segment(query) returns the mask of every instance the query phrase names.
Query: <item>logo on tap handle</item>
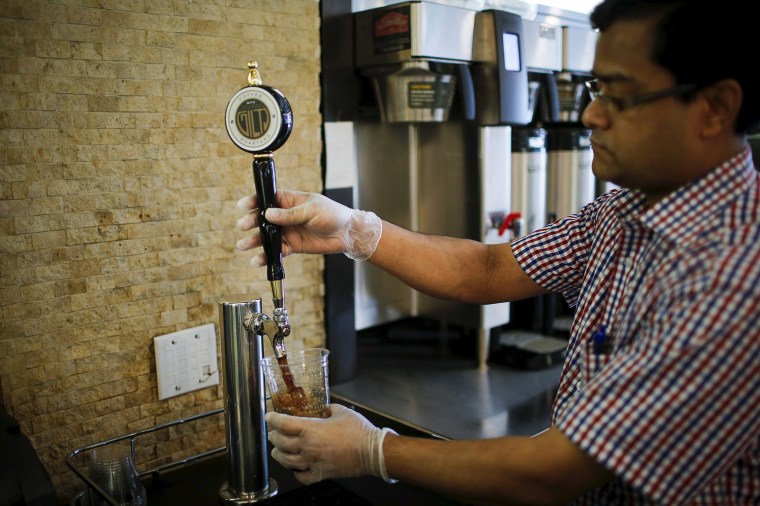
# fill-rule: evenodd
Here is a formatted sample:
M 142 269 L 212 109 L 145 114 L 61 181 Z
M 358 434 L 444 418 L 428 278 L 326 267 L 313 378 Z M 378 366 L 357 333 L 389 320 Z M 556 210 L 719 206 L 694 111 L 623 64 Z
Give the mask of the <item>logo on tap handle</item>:
M 292 130 L 293 122 L 292 111 L 289 103 L 283 94 L 278 90 L 269 86 L 263 85 L 259 74 L 257 61 L 248 62 L 249 73 L 248 80 L 249 86 L 243 88 L 233 95 L 228 104 L 225 115 L 227 132 L 231 139 L 240 149 L 253 154 L 262 153 L 270 153 L 282 146 L 289 136 Z

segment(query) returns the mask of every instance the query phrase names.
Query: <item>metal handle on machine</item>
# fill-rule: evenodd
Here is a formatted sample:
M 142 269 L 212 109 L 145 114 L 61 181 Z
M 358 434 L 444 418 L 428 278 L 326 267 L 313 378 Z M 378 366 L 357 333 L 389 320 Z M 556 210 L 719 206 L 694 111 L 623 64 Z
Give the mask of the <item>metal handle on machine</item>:
M 260 213 L 259 224 L 263 247 L 267 260 L 267 280 L 272 281 L 284 279 L 284 269 L 282 261 L 282 232 L 280 226 L 267 221 L 265 217 L 265 211 L 273 207 L 278 207 L 276 203 L 276 176 L 274 160 L 271 154 L 254 155 L 253 166 L 253 173 L 256 192 L 258 196 Z
M 552 73 L 545 75 L 545 80 L 546 98 L 548 102 L 548 116 L 547 120 L 551 122 L 556 122 L 560 121 L 560 109 L 558 88 L 555 75 Z
M 476 107 L 474 87 L 472 76 L 469 65 L 460 64 L 456 66 L 458 71 L 458 80 L 462 94 L 464 119 L 468 120 L 474 120 L 476 116 Z

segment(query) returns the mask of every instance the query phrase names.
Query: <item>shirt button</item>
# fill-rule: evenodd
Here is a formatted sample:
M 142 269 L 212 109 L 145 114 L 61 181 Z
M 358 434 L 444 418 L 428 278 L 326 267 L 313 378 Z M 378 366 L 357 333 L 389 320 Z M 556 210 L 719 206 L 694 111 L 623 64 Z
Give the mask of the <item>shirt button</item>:
M 623 261 L 624 265 L 628 266 L 626 267 L 631 267 L 633 264 L 633 260 L 630 258 L 625 258 Z

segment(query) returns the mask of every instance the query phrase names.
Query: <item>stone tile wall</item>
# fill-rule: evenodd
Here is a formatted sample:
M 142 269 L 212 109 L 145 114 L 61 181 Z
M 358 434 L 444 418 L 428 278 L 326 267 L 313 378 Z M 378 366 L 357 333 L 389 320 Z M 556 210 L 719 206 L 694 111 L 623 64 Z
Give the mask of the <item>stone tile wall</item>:
M 4 0 L 0 1 L 0 384 L 4 406 L 29 436 L 63 500 L 83 486 L 65 464 L 65 456 L 76 448 L 172 420 L 222 407 L 222 387 L 212 387 L 159 402 L 152 342 L 155 336 L 211 322 L 218 326 L 218 301 L 226 295 L 242 293 L 264 298 L 264 308 L 271 310 L 271 294 L 264 270 L 248 266 L 250 255 L 236 251 L 236 199 L 253 190 L 250 156 L 237 149 L 228 138 L 222 120 L 228 99 L 247 82 L 246 62 L 257 59 L 264 82 L 280 89 L 292 104 L 295 126 L 289 141 L 275 154 L 279 187 L 321 191 L 321 118 L 319 110 L 319 1 L 315 0 Z M 324 344 L 322 258 L 316 255 L 286 258 L 286 292 L 293 330 L 292 348 Z M 222 417 L 192 427 L 168 432 L 140 452 L 150 461 L 168 460 L 225 444 Z

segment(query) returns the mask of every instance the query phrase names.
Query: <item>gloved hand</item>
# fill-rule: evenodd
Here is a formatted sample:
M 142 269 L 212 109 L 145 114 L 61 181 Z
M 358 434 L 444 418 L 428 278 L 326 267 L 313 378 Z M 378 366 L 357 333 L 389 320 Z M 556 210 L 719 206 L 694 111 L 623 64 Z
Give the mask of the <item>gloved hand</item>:
M 328 419 L 296 417 L 268 411 L 265 417 L 268 427 L 268 439 L 275 447 L 272 451 L 272 457 L 283 466 L 294 470 L 296 479 L 300 482 L 308 485 L 325 479 L 366 475 L 378 476 L 389 482 L 394 482 L 387 475 L 382 450 L 383 441 L 387 433 L 397 434 L 388 428 L 382 429 L 376 427 L 360 414 L 344 406 L 337 404 L 330 404 L 331 415 Z
M 366 260 L 373 254 L 382 234 L 382 222 L 374 213 L 350 209 L 320 194 L 281 190 L 277 190 L 279 208 L 271 208 L 266 211 L 266 218 L 272 223 L 282 226 L 283 239 L 282 254 L 286 256 L 295 253 L 318 253 L 323 254 L 343 252 L 350 258 L 357 260 Z M 258 230 L 259 221 L 258 204 L 256 194 L 239 199 L 237 206 L 248 213 L 237 221 L 237 228 L 243 231 Z M 261 237 L 257 233 L 238 241 L 237 248 L 244 251 L 261 246 Z M 262 251 L 252 259 L 251 264 L 259 266 L 267 265 L 265 256 Z

